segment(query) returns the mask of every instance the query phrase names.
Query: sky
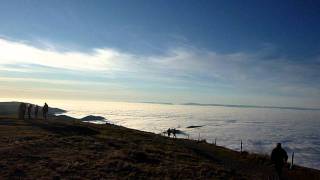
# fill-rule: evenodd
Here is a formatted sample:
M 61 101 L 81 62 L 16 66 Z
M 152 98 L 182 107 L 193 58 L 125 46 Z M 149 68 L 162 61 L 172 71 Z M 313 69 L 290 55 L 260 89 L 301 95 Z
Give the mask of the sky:
M 147 101 L 181 103 L 191 102 L 204 103 L 262 105 L 312 107 L 320 107 L 320 2 L 315 0 L 265 1 L 241 1 L 188 0 L 184 1 L 176 0 L 165 1 L 161 0 L 150 1 L 146 0 L 109 1 L 60 0 L 46 1 L 20 0 L 0 1 L 0 98 L 13 98 L 69 99 L 90 100 L 142 102 Z

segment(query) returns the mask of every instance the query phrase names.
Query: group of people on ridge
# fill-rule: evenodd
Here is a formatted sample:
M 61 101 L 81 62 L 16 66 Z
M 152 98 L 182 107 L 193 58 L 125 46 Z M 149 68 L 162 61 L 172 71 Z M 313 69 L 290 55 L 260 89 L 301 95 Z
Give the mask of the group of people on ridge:
M 177 130 L 175 128 L 171 129 L 170 128 L 167 130 L 167 134 L 169 138 L 171 135 L 172 132 L 174 138 L 176 138 L 176 136 Z
M 37 105 L 28 104 L 24 103 L 21 103 L 19 107 L 18 114 L 19 119 L 21 119 L 25 120 L 26 113 L 29 120 L 32 118 L 32 109 L 34 113 L 34 118 L 37 119 L 38 119 L 38 114 L 40 107 Z M 49 107 L 46 102 L 42 108 L 42 111 L 43 119 L 47 120 L 48 110 L 49 112 Z

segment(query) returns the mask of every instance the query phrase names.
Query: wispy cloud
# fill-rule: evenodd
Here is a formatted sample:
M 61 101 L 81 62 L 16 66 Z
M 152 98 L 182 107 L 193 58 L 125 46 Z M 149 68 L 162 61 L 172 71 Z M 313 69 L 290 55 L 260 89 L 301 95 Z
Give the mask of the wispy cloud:
M 183 89 L 187 88 L 191 91 L 196 92 L 203 88 L 207 91 L 214 91 L 218 88 L 220 92 L 229 92 L 233 94 L 256 94 L 263 93 L 278 96 L 307 96 L 320 97 L 319 87 L 320 81 L 320 74 L 318 70 L 320 66 L 317 60 L 292 61 L 285 56 L 277 56 L 273 55 L 269 44 L 266 48 L 256 52 L 239 52 L 224 54 L 205 50 L 201 50 L 191 46 L 173 48 L 167 50 L 164 54 L 145 55 L 129 53 L 110 48 L 97 48 L 87 52 L 73 51 L 60 51 L 51 44 L 46 48 L 40 48 L 26 43 L 0 38 L 0 73 L 3 77 L 0 81 L 6 81 L 13 80 L 7 78 L 19 78 L 14 80 L 24 81 L 31 80 L 35 82 L 48 80 L 59 84 L 75 83 L 83 81 L 102 85 L 107 82 L 122 85 L 126 88 L 152 86 L 167 88 Z
M 22 43 L 18 42 L 14 42 L 2 39 L 0 39 L 0 48 L 3 50 L 0 55 L 0 61 L 2 65 L 17 64 L 33 64 L 46 66 L 50 67 L 67 69 L 78 70 L 109 70 L 113 68 L 116 68 L 112 63 L 114 59 L 121 61 L 127 59 L 127 55 L 123 54 L 111 49 L 93 49 L 92 53 L 72 52 L 74 51 L 66 52 L 60 52 L 52 50 L 52 48 L 48 49 L 42 49 L 38 48 Z

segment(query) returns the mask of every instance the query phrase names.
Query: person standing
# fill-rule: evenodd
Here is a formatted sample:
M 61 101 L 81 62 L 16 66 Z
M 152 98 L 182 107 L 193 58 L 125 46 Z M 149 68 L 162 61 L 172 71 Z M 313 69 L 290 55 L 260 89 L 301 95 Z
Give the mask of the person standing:
M 31 120 L 31 115 L 32 107 L 33 107 L 30 103 L 27 110 L 28 114 L 28 119 Z
M 171 129 L 170 128 L 167 130 L 167 134 L 169 138 L 171 134 Z
M 173 137 L 176 138 L 176 134 L 177 130 L 174 128 L 172 131 Z
M 43 119 L 46 120 L 47 118 L 49 108 L 47 104 L 48 103 L 45 103 L 42 110 L 43 110 Z
M 39 118 L 38 117 L 38 113 L 39 107 L 37 104 L 35 107 L 34 114 L 35 112 L 34 116 L 35 114 L 35 119 Z
M 25 103 L 21 103 L 19 107 L 18 117 L 19 119 L 23 119 L 24 121 L 24 117 L 26 112 L 27 107 L 26 109 L 26 104 Z
M 286 163 L 288 158 L 287 152 L 281 147 L 281 143 L 277 143 L 277 144 L 276 148 L 273 149 L 271 155 L 271 159 L 274 164 L 275 164 L 275 168 L 277 173 L 279 177 L 280 180 L 282 176 L 282 171 L 283 167 Z

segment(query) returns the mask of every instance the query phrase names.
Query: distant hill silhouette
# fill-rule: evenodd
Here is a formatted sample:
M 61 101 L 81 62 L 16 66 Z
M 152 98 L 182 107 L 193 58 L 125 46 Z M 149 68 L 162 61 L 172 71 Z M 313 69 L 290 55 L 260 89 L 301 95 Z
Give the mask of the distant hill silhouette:
M 8 115 L 17 114 L 19 105 L 23 102 L 16 102 L 12 101 L 14 102 L 0 102 L 0 114 L 3 115 Z M 64 109 L 50 107 L 50 103 L 49 105 L 49 113 L 50 115 L 59 114 L 67 112 L 68 111 L 62 110 Z M 42 112 L 42 106 L 44 105 L 37 105 L 40 107 L 39 114 Z M 34 103 L 33 105 L 35 105 Z
M 169 105 L 173 105 L 173 103 L 165 102 L 140 102 L 142 103 L 155 104 L 160 104 Z
M 82 121 L 100 121 L 105 120 L 105 118 L 101 116 L 88 115 L 88 116 L 81 118 Z
M 261 108 L 278 109 L 283 109 L 300 110 L 320 110 L 320 108 L 311 108 L 295 107 L 289 107 L 273 106 L 265 106 L 249 105 L 240 105 L 224 104 L 209 104 L 193 103 L 185 103 L 181 105 L 185 105 L 202 106 L 216 106 L 229 107 L 246 108 Z

